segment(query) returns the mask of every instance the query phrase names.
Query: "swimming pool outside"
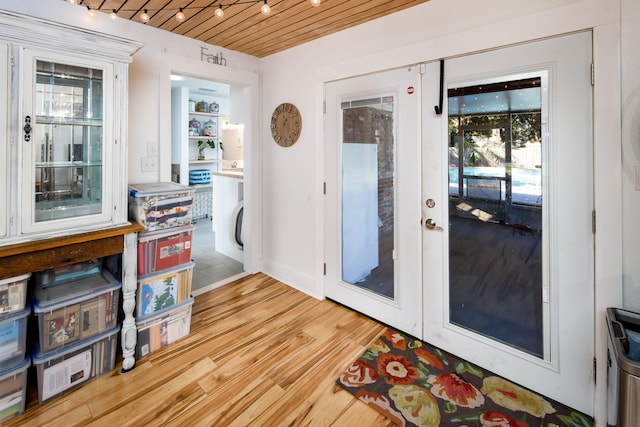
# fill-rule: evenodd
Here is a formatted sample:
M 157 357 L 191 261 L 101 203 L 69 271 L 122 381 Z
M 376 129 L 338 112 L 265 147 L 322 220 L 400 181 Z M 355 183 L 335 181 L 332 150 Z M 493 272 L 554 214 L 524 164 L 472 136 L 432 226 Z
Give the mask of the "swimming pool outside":
M 504 183 L 506 175 L 505 167 L 464 167 L 464 174 L 465 178 L 464 187 L 464 193 L 471 197 L 477 197 L 492 200 L 506 200 L 506 187 Z M 541 205 L 542 201 L 542 192 L 541 169 L 531 169 L 517 168 L 511 167 L 512 185 L 512 202 L 519 203 Z M 458 195 L 459 175 L 458 168 L 453 168 L 449 167 L 449 195 Z M 479 179 L 469 178 L 471 177 L 483 177 Z M 501 189 L 498 194 L 498 187 Z

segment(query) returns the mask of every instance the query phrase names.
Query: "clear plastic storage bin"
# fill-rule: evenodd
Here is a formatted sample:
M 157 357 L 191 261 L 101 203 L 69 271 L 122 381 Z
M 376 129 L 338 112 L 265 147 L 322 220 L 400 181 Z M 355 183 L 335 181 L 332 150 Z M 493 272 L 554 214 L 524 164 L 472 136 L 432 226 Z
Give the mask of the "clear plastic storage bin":
M 105 332 L 85 341 L 80 341 L 60 349 L 38 355 L 33 358 L 33 364 L 36 368 L 37 374 L 38 392 L 39 402 L 43 403 L 53 398 L 61 395 L 66 391 L 77 387 L 89 380 L 112 371 L 115 367 L 116 352 L 118 347 L 118 339 L 119 327 L 112 330 Z
M 148 232 L 140 233 L 138 237 L 138 276 L 147 275 L 159 271 L 170 269 L 191 262 L 191 254 L 192 238 L 194 227 L 192 224 L 187 226 L 152 232 Z
M 193 296 L 190 299 L 174 306 L 172 308 L 158 312 L 152 316 L 138 320 L 136 323 L 138 334 L 136 352 L 136 357 L 140 358 L 146 356 L 151 353 L 189 335 L 190 331 Z
M 3 422 L 24 412 L 24 409 L 27 398 L 27 370 L 31 364 L 31 358 L 26 356 L 19 365 L 12 369 L 0 372 L 0 422 Z
M 81 279 L 90 276 L 101 273 L 102 269 L 102 259 L 94 259 L 62 267 L 58 267 L 41 271 L 34 273 L 34 279 L 35 285 L 41 287 L 56 286 L 67 282 Z
M 0 372 L 0 423 L 24 412 L 26 400 L 27 380 L 28 373 L 27 371 L 31 364 L 31 357 L 26 357 L 18 366 L 12 369 Z
M 138 184 L 129 185 L 129 216 L 141 225 L 148 231 L 152 231 L 191 224 L 192 218 L 193 197 L 195 190 L 190 187 L 171 182 L 162 182 L 160 183 Z
M 38 353 L 44 353 L 80 340 L 89 338 L 115 327 L 118 319 L 119 295 L 121 284 L 109 271 L 105 270 L 101 273 L 78 280 L 47 288 L 35 287 L 33 303 L 34 315 L 38 318 L 39 342 Z
M 26 307 L 21 311 L 0 318 L 0 371 L 3 371 L 14 368 L 24 360 L 26 353 L 27 322 L 31 311 L 30 307 Z
M 169 308 L 190 298 L 191 292 L 192 274 L 194 263 L 193 261 L 188 264 L 178 267 L 174 269 L 142 277 L 138 277 L 138 285 L 136 315 L 137 319 L 145 318 L 165 309 Z
M 19 276 L 0 280 L 0 315 L 4 316 L 5 315 L 23 310 L 26 304 L 26 300 L 27 284 L 31 274 L 26 274 Z

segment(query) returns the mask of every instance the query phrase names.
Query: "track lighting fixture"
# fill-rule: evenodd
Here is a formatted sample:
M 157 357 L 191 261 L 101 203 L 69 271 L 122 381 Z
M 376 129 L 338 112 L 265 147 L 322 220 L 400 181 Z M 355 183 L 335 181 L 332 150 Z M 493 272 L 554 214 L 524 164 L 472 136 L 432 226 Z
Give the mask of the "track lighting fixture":
M 214 16 L 219 19 L 223 19 L 225 15 L 225 9 L 232 8 L 237 5 L 262 3 L 260 11 L 264 16 L 269 16 L 271 12 L 271 8 L 268 3 L 268 0 L 235 0 L 224 5 L 221 1 L 214 1 L 206 6 L 192 6 L 176 8 L 168 7 L 154 9 L 145 9 L 138 15 L 141 22 L 145 24 L 150 20 L 149 10 L 153 12 L 163 10 L 165 11 L 176 10 L 175 18 L 177 22 L 181 23 L 186 20 L 186 16 L 183 10 L 195 10 L 197 12 L 212 8 Z M 89 15 L 95 16 L 95 11 L 108 11 L 108 9 L 104 10 L 99 7 L 93 8 L 91 5 L 93 1 L 87 0 L 65 0 L 72 4 L 77 4 L 87 8 Z M 116 19 L 118 12 L 128 12 L 130 16 L 136 16 L 140 11 L 140 9 L 131 9 L 121 8 L 120 10 L 112 9 L 108 12 L 111 18 Z M 310 0 L 311 5 L 314 7 L 320 6 L 322 0 Z

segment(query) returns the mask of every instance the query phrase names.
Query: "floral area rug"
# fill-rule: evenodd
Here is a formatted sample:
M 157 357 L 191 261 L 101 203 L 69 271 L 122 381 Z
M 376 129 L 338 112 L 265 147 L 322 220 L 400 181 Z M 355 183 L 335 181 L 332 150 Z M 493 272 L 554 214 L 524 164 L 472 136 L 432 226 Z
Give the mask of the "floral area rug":
M 361 400 L 401 426 L 518 427 L 591 427 L 594 423 L 592 418 L 556 402 L 545 398 L 526 389 L 423 342 L 393 330 L 388 330 L 379 338 L 338 378 L 337 383 Z

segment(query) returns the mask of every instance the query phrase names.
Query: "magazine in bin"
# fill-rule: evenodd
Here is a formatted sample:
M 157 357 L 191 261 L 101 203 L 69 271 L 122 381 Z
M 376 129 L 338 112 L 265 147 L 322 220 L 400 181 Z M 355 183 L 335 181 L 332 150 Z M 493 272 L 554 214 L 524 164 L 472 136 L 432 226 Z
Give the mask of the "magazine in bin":
M 27 284 L 31 275 L 30 273 L 23 275 L 0 280 L 0 315 L 2 316 L 20 311 L 25 308 L 26 302 Z
M 129 216 L 144 227 L 146 231 L 151 231 L 191 224 L 192 220 L 193 197 L 195 192 L 194 188 L 171 182 L 159 182 L 161 183 L 129 184 Z
M 141 318 L 150 316 L 157 312 L 171 307 L 188 299 L 191 294 L 191 289 L 192 273 L 195 262 L 191 261 L 190 263 L 173 269 L 138 278 L 138 290 L 137 295 L 136 318 Z
M 33 363 L 37 372 L 38 394 L 40 404 L 45 402 L 83 384 L 89 380 L 109 372 L 115 368 L 116 352 L 119 344 L 118 335 L 121 328 L 117 327 L 111 330 L 98 335 L 88 340 L 80 341 L 68 346 L 42 354 L 38 354 L 33 357 Z
M 37 318 L 39 337 L 37 349 L 39 353 L 50 351 L 77 341 L 86 339 L 115 327 L 118 319 L 119 299 L 121 283 L 107 270 L 103 270 L 101 274 L 90 276 L 58 286 L 43 288 L 36 286 L 34 290 L 33 305 L 34 317 Z
M 26 400 L 28 369 L 31 365 L 31 358 L 27 355 L 19 365 L 11 369 L 0 372 L 0 423 L 18 415 L 24 412 Z
M 193 224 L 185 226 L 150 232 L 139 233 L 138 238 L 138 275 L 142 276 L 173 268 L 191 262 L 191 255 L 192 239 L 194 228 Z
M 141 358 L 157 350 L 175 342 L 189 335 L 190 331 L 193 297 L 188 300 L 174 306 L 156 313 L 148 317 L 136 320 L 137 337 L 136 357 Z
M 3 316 L 0 320 L 0 371 L 11 369 L 22 363 L 27 353 L 27 325 L 29 316 L 31 313 L 31 308 L 27 306 L 22 311 Z

